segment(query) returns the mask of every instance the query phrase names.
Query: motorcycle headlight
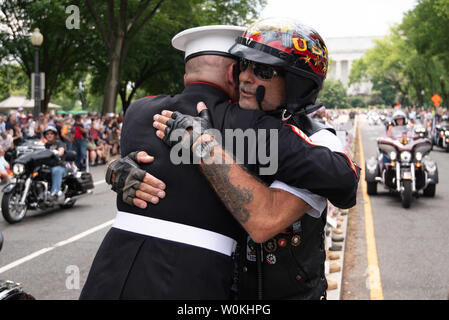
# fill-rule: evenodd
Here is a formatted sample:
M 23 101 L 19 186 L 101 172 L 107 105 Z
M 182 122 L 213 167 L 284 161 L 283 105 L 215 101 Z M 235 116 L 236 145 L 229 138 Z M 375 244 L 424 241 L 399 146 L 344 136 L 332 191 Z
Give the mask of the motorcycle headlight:
M 25 169 L 25 166 L 24 165 L 20 163 L 15 163 L 13 167 L 13 171 L 15 175 L 19 175 L 23 173 Z
M 403 161 L 410 161 L 411 159 L 411 153 L 408 151 L 403 151 L 405 152 L 401 152 L 400 157 L 402 162 Z
M 415 157 L 415 158 L 417 161 L 421 161 L 422 159 L 422 153 L 420 152 L 416 152 Z
M 429 174 L 433 175 L 435 173 L 436 169 L 436 165 L 434 161 L 428 161 L 430 160 L 426 161 L 425 160 L 425 165 L 426 169 L 429 173 Z
M 396 160 L 397 154 L 395 151 L 391 151 L 393 152 L 390 152 L 390 159 L 392 160 Z
M 449 136 L 449 131 L 445 131 L 445 135 L 448 136 Z

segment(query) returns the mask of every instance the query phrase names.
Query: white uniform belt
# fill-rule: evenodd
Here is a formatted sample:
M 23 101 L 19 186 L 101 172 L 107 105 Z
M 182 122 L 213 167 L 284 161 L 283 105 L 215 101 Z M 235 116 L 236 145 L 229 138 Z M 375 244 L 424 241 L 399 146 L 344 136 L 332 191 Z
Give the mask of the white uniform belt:
M 226 255 L 230 257 L 236 248 L 237 242 L 231 238 L 215 232 L 187 225 L 169 221 L 118 211 L 116 218 L 112 227 L 131 232 L 177 242 L 212 250 Z

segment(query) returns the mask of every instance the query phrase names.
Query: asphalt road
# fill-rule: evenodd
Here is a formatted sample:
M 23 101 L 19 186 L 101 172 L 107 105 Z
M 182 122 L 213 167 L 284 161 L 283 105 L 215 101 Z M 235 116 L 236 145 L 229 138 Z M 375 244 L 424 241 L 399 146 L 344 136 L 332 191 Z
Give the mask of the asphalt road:
M 370 196 L 379 268 L 384 300 L 435 299 L 448 299 L 449 287 L 449 185 L 449 154 L 436 147 L 429 156 L 437 162 L 439 173 L 439 181 L 434 198 L 421 197 L 414 199 L 410 209 L 402 208 L 400 198 L 391 195 L 382 185 L 378 185 L 378 195 Z M 354 265 L 347 267 L 345 271 L 353 274 L 345 274 L 345 299 L 369 299 L 369 290 L 366 279 L 368 272 L 366 268 L 366 244 L 362 200 L 359 196 L 357 208 L 352 211 L 352 239 L 349 253 L 356 257 L 349 262 Z M 376 155 L 376 138 L 384 133 L 384 126 L 369 126 L 363 116 L 359 123 L 363 146 L 365 159 Z
M 22 283 L 25 290 L 38 299 L 78 299 L 95 254 L 104 236 L 109 229 L 116 212 L 115 195 L 104 182 L 104 166 L 90 168 L 95 184 L 94 194 L 83 198 L 79 199 L 73 208 L 64 210 L 40 211 L 30 211 L 22 222 L 12 225 L 8 224 L 0 215 L 0 228 L 4 237 L 3 249 L 0 253 L 0 279 L 6 279 Z M 5 266 L 9 266 L 7 271 L 1 272 Z M 22 258 L 33 258 L 24 262 Z M 86 236 L 85 231 L 90 231 Z M 17 265 L 12 264 L 23 262 Z

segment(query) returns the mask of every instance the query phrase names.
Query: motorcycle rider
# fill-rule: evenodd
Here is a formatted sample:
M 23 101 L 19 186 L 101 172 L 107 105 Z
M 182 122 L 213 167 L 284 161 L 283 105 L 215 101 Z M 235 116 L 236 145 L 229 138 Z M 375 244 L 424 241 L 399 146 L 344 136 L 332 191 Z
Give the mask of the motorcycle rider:
M 5 153 L 3 148 L 0 147 L 0 184 L 11 181 L 10 180 L 10 175 L 9 175 L 7 170 L 11 169 L 8 163 L 5 159 L 4 157 Z
M 66 173 L 66 169 L 63 165 L 62 158 L 65 152 L 65 146 L 63 142 L 57 140 L 57 135 L 58 133 L 56 127 L 47 126 L 43 133 L 46 140 L 45 148 L 49 149 L 53 151 L 55 155 L 55 159 L 52 165 L 51 170 L 52 179 L 51 196 L 53 199 L 59 196 L 62 181 L 63 177 Z
M 407 124 L 407 119 L 406 115 L 403 111 L 399 110 L 393 114 L 391 121 L 388 124 L 386 137 L 391 137 L 392 132 L 394 127 L 399 126 L 403 126 Z M 383 166 L 384 166 L 391 161 L 390 157 L 386 154 L 384 152 L 382 162 Z
M 387 136 L 390 137 L 394 126 L 403 126 L 407 124 L 407 119 L 406 115 L 403 111 L 399 110 L 393 114 L 392 120 L 393 122 L 393 126 L 390 126 L 388 129 Z

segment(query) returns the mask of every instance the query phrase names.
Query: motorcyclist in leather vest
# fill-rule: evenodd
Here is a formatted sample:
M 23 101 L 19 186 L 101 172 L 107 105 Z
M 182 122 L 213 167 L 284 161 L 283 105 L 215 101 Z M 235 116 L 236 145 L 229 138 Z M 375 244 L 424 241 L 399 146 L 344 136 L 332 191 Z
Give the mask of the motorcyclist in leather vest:
M 326 46 L 318 33 L 309 27 L 287 19 L 264 19 L 252 24 L 229 51 L 242 59 L 240 81 L 247 79 L 246 72 L 251 64 L 253 74 L 262 66 L 273 66 L 285 77 L 285 101 L 274 110 L 265 110 L 263 93 L 256 96 L 258 107 L 272 114 L 279 114 L 282 120 L 299 128 L 309 137 L 317 136 L 321 130 L 327 131 L 327 140 L 334 140 L 338 144 L 337 137 L 328 133 L 336 133 L 333 129 L 311 119 L 307 114 L 321 107 L 321 103 L 316 105 L 316 99 L 325 79 L 328 65 L 328 55 Z M 327 207 L 317 216 L 305 215 L 282 233 L 265 242 L 261 248 L 248 239 L 239 252 L 239 298 L 255 298 L 254 292 L 257 292 L 257 297 L 267 299 L 325 299 L 327 285 L 324 275 L 325 252 L 324 247 L 324 229 L 326 222 Z M 264 261 L 262 267 L 257 263 L 258 251 Z M 264 93 L 262 81 L 256 89 Z M 241 98 L 239 104 L 243 107 Z

